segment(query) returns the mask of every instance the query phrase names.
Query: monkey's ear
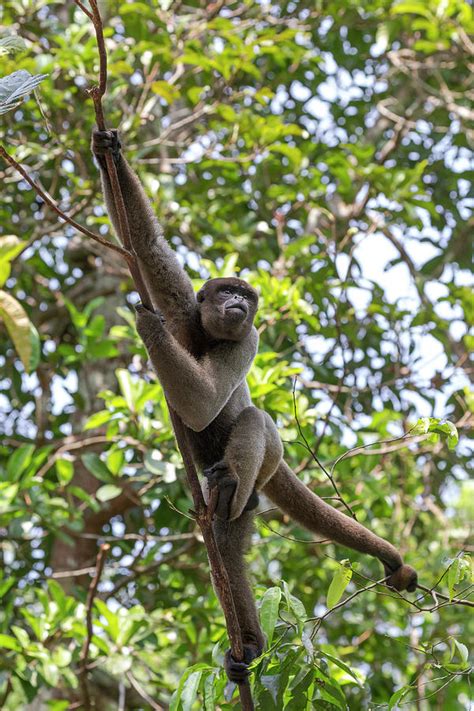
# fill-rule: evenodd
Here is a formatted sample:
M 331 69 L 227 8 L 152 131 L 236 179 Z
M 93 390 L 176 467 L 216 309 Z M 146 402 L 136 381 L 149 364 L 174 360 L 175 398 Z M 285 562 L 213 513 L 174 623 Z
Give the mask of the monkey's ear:
M 203 289 L 201 289 L 197 294 L 196 299 L 197 297 L 197 302 L 200 303 L 204 301 L 205 297 L 205 295 Z

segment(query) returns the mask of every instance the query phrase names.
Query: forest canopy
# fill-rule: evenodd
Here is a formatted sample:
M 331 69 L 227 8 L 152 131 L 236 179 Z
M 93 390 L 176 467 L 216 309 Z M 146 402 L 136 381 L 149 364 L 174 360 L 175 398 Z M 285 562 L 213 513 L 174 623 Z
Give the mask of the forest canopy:
M 108 126 L 119 128 L 127 158 L 138 172 L 170 242 L 197 289 L 210 277 L 239 275 L 258 289 L 260 349 L 248 378 L 254 403 L 272 415 L 284 442 L 286 459 L 310 489 L 399 547 L 425 587 L 410 596 L 382 586 L 380 566 L 371 558 L 317 539 L 262 501 L 248 559 L 268 647 L 251 672 L 254 706 L 264 711 L 324 709 L 468 709 L 472 695 L 468 657 L 473 583 L 469 541 L 474 495 L 467 471 L 472 457 L 472 289 L 473 10 L 467 0 L 268 2 L 153 2 L 101 2 L 109 79 L 103 104 Z M 116 245 L 89 145 L 96 113 L 88 90 L 99 81 L 99 55 L 87 3 L 7 0 L 0 11 L 0 180 L 0 650 L 0 709 L 80 709 L 239 709 L 239 695 L 221 668 L 228 641 L 223 614 L 210 582 L 208 561 L 162 391 L 135 328 L 136 292 L 123 256 L 87 236 L 87 230 Z M 36 188 L 7 160 L 10 155 L 36 184 Z M 66 222 L 51 204 L 83 229 Z

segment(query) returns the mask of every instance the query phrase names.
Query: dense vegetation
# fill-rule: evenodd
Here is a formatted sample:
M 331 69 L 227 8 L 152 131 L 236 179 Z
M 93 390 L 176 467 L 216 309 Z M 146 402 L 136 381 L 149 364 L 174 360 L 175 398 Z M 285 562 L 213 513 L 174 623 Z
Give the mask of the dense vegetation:
M 259 515 L 250 561 L 269 649 L 252 674 L 253 694 L 258 709 L 468 709 L 470 693 L 467 655 L 469 608 L 460 604 L 472 590 L 467 545 L 474 496 L 466 474 L 474 397 L 468 390 L 473 302 L 469 286 L 471 211 L 468 170 L 474 118 L 469 100 L 473 20 L 468 0 L 448 0 L 189 3 L 153 2 L 104 2 L 109 81 L 105 105 L 109 125 L 120 126 L 129 157 L 145 183 L 168 236 L 199 287 L 205 277 L 240 273 L 261 291 L 260 352 L 249 377 L 253 398 L 278 421 L 288 460 L 306 483 L 343 509 L 341 497 L 362 522 L 399 546 L 425 586 L 438 592 L 400 596 L 372 583 L 383 576 L 376 561 L 313 539 L 273 510 Z M 162 394 L 134 328 L 132 285 L 124 261 L 64 223 L 6 163 L 0 163 L 2 198 L 0 206 L 0 417 L 3 439 L 0 448 L 0 708 L 69 710 L 90 705 L 103 709 L 226 709 L 238 706 L 238 694 L 226 685 L 221 666 L 227 639 L 222 614 L 210 584 L 206 553 L 190 511 L 191 501 Z M 95 112 L 85 90 L 98 79 L 97 48 L 89 19 L 72 3 L 8 0 L 2 10 L 0 103 L 4 110 L 0 141 L 68 214 L 93 231 L 112 238 L 89 145 Z M 95 596 L 88 596 L 100 543 L 110 545 Z

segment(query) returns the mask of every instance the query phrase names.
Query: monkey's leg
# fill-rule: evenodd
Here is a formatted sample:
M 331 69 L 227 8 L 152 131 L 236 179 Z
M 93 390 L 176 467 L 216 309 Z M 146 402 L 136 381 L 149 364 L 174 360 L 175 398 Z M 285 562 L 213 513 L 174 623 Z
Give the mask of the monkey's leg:
M 239 683 L 245 680 L 249 674 L 248 665 L 254 659 L 262 653 L 264 645 L 264 636 L 260 627 L 256 608 L 250 583 L 248 578 L 244 556 L 249 544 L 253 526 L 253 513 L 245 512 L 241 517 L 232 521 L 226 521 L 215 518 L 214 523 L 214 531 L 220 552 L 229 577 L 232 594 L 241 631 L 244 648 L 244 661 L 239 662 L 233 659 L 229 649 L 226 653 L 224 666 L 230 680 Z
M 219 518 L 235 520 L 245 511 L 256 507 L 259 501 L 254 487 L 261 488 L 273 474 L 281 460 L 283 451 L 281 441 L 275 425 L 268 414 L 254 407 L 248 407 L 241 412 L 234 425 L 222 460 L 204 471 L 210 487 L 217 486 L 219 490 L 216 514 Z
M 324 535 L 336 542 L 358 551 L 372 555 L 381 561 L 388 577 L 387 584 L 401 591 L 405 589 L 411 592 L 415 590 L 417 585 L 417 574 L 413 568 L 404 564 L 401 556 L 394 546 L 376 535 L 348 516 L 335 509 L 310 491 L 295 475 L 283 460 L 274 475 L 263 488 L 264 493 L 294 520 L 313 532 Z

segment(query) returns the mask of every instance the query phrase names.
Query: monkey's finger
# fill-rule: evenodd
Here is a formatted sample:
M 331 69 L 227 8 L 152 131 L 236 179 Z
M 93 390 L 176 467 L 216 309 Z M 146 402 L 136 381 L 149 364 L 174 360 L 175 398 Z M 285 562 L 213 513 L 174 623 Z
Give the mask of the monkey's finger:
M 140 302 L 138 302 L 138 303 L 134 305 L 135 310 L 137 314 L 151 314 L 155 316 L 159 315 L 157 314 L 153 311 Z

